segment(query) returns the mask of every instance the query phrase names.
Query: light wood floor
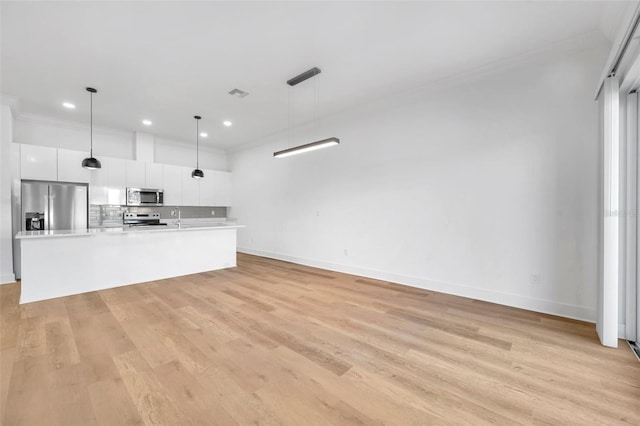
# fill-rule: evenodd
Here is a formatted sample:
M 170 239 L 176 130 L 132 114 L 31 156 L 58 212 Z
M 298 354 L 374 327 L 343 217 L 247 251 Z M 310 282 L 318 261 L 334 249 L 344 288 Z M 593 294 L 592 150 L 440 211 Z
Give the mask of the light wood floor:
M 591 324 L 241 254 L 238 268 L 142 284 L 18 306 L 19 284 L 0 285 L 1 331 L 1 417 L 3 425 L 91 425 L 164 424 L 168 425 L 287 424 L 293 425 L 346 424 L 500 424 L 640 424 L 640 364 L 625 344 L 616 350 L 600 346 Z

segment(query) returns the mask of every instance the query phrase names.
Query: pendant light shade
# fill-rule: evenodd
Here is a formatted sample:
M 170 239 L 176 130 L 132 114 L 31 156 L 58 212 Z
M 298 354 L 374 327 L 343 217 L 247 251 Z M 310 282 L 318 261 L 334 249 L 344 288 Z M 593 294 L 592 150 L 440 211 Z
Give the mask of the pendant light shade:
M 93 157 L 91 157 L 83 159 L 82 163 L 82 167 L 93 170 L 96 169 L 100 169 L 101 165 L 100 161 Z
M 95 88 L 87 87 L 86 89 L 90 94 L 90 138 L 91 144 L 90 153 L 90 157 L 83 159 L 82 163 L 82 167 L 92 170 L 99 169 L 102 167 L 100 161 L 93 157 L 93 151 L 92 153 L 93 144 L 92 137 L 93 123 L 92 125 L 93 119 L 92 104 L 93 94 L 98 92 Z
M 193 170 L 191 175 L 193 179 L 197 179 L 204 178 L 204 173 L 203 171 L 199 169 L 199 128 L 198 124 L 200 119 L 202 117 L 197 115 L 193 117 L 196 119 L 196 136 L 197 156 L 197 160 L 196 169 Z

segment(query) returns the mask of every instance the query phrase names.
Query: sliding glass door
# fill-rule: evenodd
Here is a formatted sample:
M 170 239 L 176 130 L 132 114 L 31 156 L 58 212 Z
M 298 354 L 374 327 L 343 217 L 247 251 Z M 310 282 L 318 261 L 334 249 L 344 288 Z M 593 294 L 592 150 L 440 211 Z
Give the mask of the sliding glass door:
M 633 87 L 629 94 L 621 93 L 621 105 L 625 110 L 625 123 L 621 123 L 625 128 L 621 129 L 624 133 L 623 139 L 625 147 L 626 182 L 624 195 L 626 207 L 624 211 L 625 222 L 624 231 L 622 236 L 625 240 L 624 248 L 625 252 L 624 263 L 625 269 L 620 307 L 620 311 L 625 313 L 622 319 L 624 326 L 623 336 L 630 342 L 640 342 L 640 302 L 639 279 L 640 251 L 639 247 L 640 237 L 640 227 L 638 211 L 638 202 L 640 198 L 640 173 L 638 173 L 638 167 L 640 163 L 639 136 L 640 111 L 638 99 L 637 87 Z

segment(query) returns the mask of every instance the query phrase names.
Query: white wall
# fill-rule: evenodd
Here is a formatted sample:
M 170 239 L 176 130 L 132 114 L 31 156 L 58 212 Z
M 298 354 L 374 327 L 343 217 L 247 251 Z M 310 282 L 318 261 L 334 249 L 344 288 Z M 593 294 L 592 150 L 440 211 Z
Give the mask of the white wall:
M 90 127 L 76 123 L 59 121 L 39 116 L 19 115 L 15 117 L 14 130 L 14 142 L 24 144 L 39 145 L 88 152 L 90 147 Z M 133 159 L 134 136 L 133 132 L 122 131 L 94 126 L 93 137 L 93 143 L 94 157 L 107 156 L 128 159 Z
M 21 115 L 15 118 L 14 142 L 27 144 L 48 146 L 81 151 L 89 151 L 89 127 L 78 123 L 60 121 L 38 116 Z M 135 136 L 133 132 L 94 126 L 94 157 L 106 156 L 127 159 L 134 159 L 134 144 Z M 162 138 L 155 136 L 155 162 L 159 163 L 186 166 L 195 166 L 195 142 L 191 144 Z M 201 168 L 220 170 L 227 170 L 226 155 L 224 151 L 200 145 L 200 162 Z
M 595 320 L 597 288 L 598 169 L 597 106 L 593 99 L 593 88 L 607 53 L 604 40 L 592 47 L 572 47 L 566 51 L 553 51 L 457 84 L 407 93 L 321 121 L 319 132 L 309 130 L 291 145 L 284 134 L 264 140 L 264 144 L 233 153 L 229 159 L 234 175 L 234 205 L 231 214 L 248 227 L 239 231 L 239 250 L 298 262 L 591 321 Z M 340 146 L 286 159 L 273 159 L 273 151 L 330 136 L 340 137 Z
M 196 152 L 195 141 L 191 144 L 155 137 L 155 161 L 159 163 L 170 164 L 195 168 L 196 164 Z M 227 170 L 227 157 L 224 151 L 206 147 L 201 144 L 199 150 L 199 164 L 201 169 Z
M 11 201 L 11 156 L 10 152 L 12 137 L 12 130 L 13 119 L 11 109 L 4 99 L 1 106 L 0 139 L 0 283 L 14 282 L 15 280 L 13 265 L 12 242 Z

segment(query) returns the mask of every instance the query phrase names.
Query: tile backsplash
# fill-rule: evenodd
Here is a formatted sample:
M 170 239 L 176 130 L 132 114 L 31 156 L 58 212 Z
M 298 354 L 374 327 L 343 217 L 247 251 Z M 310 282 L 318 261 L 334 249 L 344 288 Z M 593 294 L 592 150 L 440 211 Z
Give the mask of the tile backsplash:
M 123 221 L 123 213 L 128 212 L 148 213 L 157 212 L 161 214 L 161 220 L 176 219 L 170 215 L 175 206 L 139 207 L 134 207 L 115 205 L 97 205 L 91 204 L 89 207 L 89 227 L 112 226 L 122 225 Z M 227 207 L 207 207 L 185 206 L 180 208 L 181 218 L 186 219 L 223 219 L 227 217 Z

